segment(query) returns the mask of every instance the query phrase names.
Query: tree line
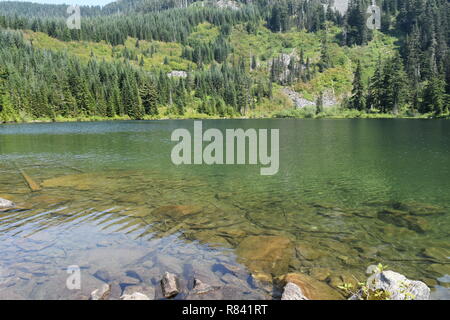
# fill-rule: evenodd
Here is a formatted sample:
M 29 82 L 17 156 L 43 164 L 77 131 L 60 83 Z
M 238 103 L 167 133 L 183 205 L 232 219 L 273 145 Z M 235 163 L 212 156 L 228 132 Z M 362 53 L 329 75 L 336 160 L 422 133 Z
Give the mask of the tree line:
M 59 116 L 66 117 L 97 116 L 106 117 L 127 116 L 133 119 L 141 119 L 147 116 L 156 116 L 160 106 L 167 106 L 173 114 L 184 114 L 187 105 L 193 105 L 202 113 L 226 116 L 243 113 L 252 108 L 259 99 L 270 96 L 271 84 L 264 82 L 255 83 L 248 73 L 248 67 L 242 59 L 232 64 L 226 62 L 214 65 L 210 68 L 201 68 L 189 71 L 186 78 L 172 78 L 162 71 L 147 72 L 126 62 L 104 62 L 91 58 L 88 63 L 83 63 L 77 58 L 64 52 L 38 49 L 24 39 L 22 33 L 13 31 L 0 30 L 0 62 L 0 116 L 2 121 L 13 121 L 22 116 L 43 117 L 54 119 Z
M 439 115 L 447 111 L 450 103 L 450 54 L 449 50 L 450 42 L 450 5 L 447 1 L 437 0 L 395 0 L 391 1 L 383 1 L 384 16 L 382 25 L 383 31 L 398 35 L 400 42 L 400 50 L 395 56 L 384 61 L 379 59 L 376 70 L 367 84 L 362 81 L 362 66 L 359 62 L 355 71 L 352 96 L 348 104 L 350 108 L 366 111 L 375 110 L 398 113 L 401 108 L 406 108 L 412 113 L 433 113 Z
M 114 3 L 101 9 L 86 6 L 87 15 L 83 20 L 81 30 L 69 30 L 60 14 L 61 7 L 52 7 L 47 16 L 40 12 L 33 16 L 28 6 L 13 2 L 10 8 L 16 6 L 16 11 L 11 9 L 0 17 L 1 38 L 0 59 L 3 106 L 13 105 L 16 115 L 22 113 L 40 117 L 95 115 L 112 117 L 127 115 L 135 119 L 157 114 L 159 106 L 166 106 L 175 113 L 183 114 L 188 106 L 194 106 L 201 113 L 226 115 L 244 113 L 266 98 L 272 97 L 273 84 L 292 85 L 299 81 L 307 82 L 333 66 L 329 48 L 330 41 L 346 47 L 366 45 L 376 34 L 366 26 L 369 0 L 350 0 L 348 12 L 341 14 L 319 0 L 263 0 L 243 1 L 240 10 L 223 9 L 209 6 L 188 6 L 196 1 L 128 0 Z M 364 76 L 364 65 L 356 62 L 351 96 L 343 103 L 346 107 L 368 112 L 401 112 L 442 114 L 448 111 L 450 88 L 450 3 L 445 0 L 376 0 L 381 9 L 381 32 L 398 38 L 398 51 L 392 58 L 379 59 L 376 69 L 367 82 Z M 151 41 L 177 42 L 183 44 L 182 57 L 193 62 L 186 78 L 171 78 L 156 68 L 150 74 L 125 62 L 112 62 L 96 61 L 94 57 L 86 64 L 64 53 L 37 49 L 23 40 L 19 34 L 7 29 L 40 31 L 63 41 L 105 41 L 114 46 L 125 43 L 128 37 Z M 243 25 L 248 33 L 255 34 L 261 22 L 274 33 L 302 30 L 323 35 L 330 26 L 338 26 L 341 31 L 336 38 L 321 37 L 320 60 L 312 62 L 300 51 L 300 57 L 292 57 L 287 64 L 283 54 L 271 60 L 265 78 L 253 71 L 258 67 L 257 57 L 237 58 L 228 38 L 234 26 Z M 189 36 L 202 22 L 208 22 L 220 29 L 220 35 L 208 43 L 191 41 Z M 125 48 L 116 54 L 130 60 L 138 61 L 139 57 Z

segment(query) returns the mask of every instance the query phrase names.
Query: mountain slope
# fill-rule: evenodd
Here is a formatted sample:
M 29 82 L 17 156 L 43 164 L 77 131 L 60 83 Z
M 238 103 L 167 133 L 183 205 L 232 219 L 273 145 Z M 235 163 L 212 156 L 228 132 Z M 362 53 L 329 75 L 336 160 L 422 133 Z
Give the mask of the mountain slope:
M 366 27 L 368 0 L 351 0 L 346 15 L 323 6 L 321 2 L 296 0 L 270 1 L 261 0 L 236 2 L 133 0 L 123 0 L 101 8 L 85 8 L 92 14 L 83 18 L 81 30 L 68 30 L 62 17 L 57 19 L 59 6 L 52 7 L 53 19 L 42 16 L 37 9 L 35 16 L 27 6 L 18 6 L 24 17 L 8 12 L 0 18 L 2 42 L 8 44 L 0 47 L 1 97 L 0 121 L 42 118 L 116 117 L 145 118 L 165 117 L 304 116 L 378 116 L 445 115 L 448 111 L 450 67 L 448 49 L 450 34 L 448 27 L 450 10 L 447 2 L 440 0 L 403 0 L 379 1 L 383 11 L 381 31 L 373 31 Z M 72 74 L 79 78 L 74 86 Z M 57 59 L 53 65 L 47 59 Z M 19 33 L 6 30 L 15 28 Z

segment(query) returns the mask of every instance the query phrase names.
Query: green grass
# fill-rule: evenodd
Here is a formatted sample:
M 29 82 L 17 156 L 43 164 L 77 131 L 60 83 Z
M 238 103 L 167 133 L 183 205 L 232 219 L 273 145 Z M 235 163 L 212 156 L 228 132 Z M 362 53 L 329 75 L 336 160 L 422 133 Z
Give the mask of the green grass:
M 219 36 L 220 32 L 219 28 L 207 22 L 199 24 L 195 29 L 194 32 L 191 33 L 188 38 L 188 43 L 205 44 L 212 42 Z
M 151 41 L 139 40 L 139 48 L 135 47 L 137 39 L 133 38 L 128 38 L 124 45 L 119 45 L 114 47 L 104 42 L 76 42 L 78 41 L 65 42 L 51 37 L 43 33 L 28 31 L 24 31 L 25 38 L 33 41 L 33 45 L 38 48 L 43 49 L 59 51 L 64 51 L 79 58 L 86 63 L 93 57 L 98 60 L 103 60 L 110 62 L 124 59 L 120 54 L 126 47 L 129 52 L 133 52 L 137 58 L 136 60 L 129 60 L 132 65 L 139 66 L 141 56 L 144 60 L 143 70 L 148 70 L 161 69 L 167 72 L 174 70 L 188 70 L 189 66 L 193 64 L 191 61 L 181 58 L 181 55 L 183 46 L 178 43 L 169 43 L 157 41 Z M 155 52 L 152 57 L 148 53 L 151 47 L 155 48 Z M 168 65 L 163 64 L 166 57 L 169 61 Z

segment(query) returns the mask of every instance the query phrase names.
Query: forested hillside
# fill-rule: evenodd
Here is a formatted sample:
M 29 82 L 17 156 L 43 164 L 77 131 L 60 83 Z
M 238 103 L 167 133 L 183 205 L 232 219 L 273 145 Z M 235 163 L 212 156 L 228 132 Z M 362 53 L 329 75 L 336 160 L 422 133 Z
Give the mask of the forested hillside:
M 299 116 L 303 117 L 340 116 L 448 116 L 450 90 L 450 3 L 445 0 L 376 0 L 382 11 L 380 31 L 366 27 L 368 0 L 351 0 L 345 15 L 324 4 L 330 1 L 308 0 L 199 1 L 189 0 L 121 0 L 103 7 L 81 7 L 81 30 L 71 30 L 66 26 L 67 7 L 16 2 L 0 2 L 0 121 L 30 121 L 36 119 L 123 118 L 140 119 L 166 117 L 218 117 Z

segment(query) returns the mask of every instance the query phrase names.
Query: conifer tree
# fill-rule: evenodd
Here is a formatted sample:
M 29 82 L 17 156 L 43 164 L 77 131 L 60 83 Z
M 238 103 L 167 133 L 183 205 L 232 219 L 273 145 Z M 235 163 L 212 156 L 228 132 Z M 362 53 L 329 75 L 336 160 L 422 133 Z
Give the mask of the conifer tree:
M 350 108 L 362 111 L 366 109 L 366 101 L 365 90 L 362 78 L 362 70 L 361 63 L 362 62 L 358 61 L 356 70 L 354 74 L 353 87 L 352 92 L 352 96 L 350 99 L 349 104 Z
M 432 112 L 437 115 L 439 115 L 446 111 L 445 98 L 445 83 L 438 75 L 434 75 L 429 81 L 424 90 L 421 107 L 420 108 L 421 113 L 427 113 Z
M 157 102 L 158 104 L 158 98 L 156 89 L 153 83 L 149 82 L 145 82 L 143 86 L 140 91 L 141 98 L 143 107 L 144 107 L 145 114 L 152 115 L 157 115 L 158 113 Z

